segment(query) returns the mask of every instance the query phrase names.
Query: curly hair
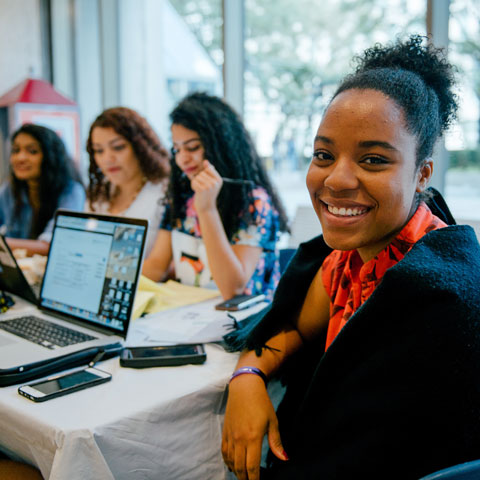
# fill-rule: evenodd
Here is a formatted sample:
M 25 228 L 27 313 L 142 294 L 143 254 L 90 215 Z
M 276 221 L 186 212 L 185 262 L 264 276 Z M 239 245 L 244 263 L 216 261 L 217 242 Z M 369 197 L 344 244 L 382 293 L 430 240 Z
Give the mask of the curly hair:
M 346 77 L 335 93 L 333 99 L 342 92 L 351 89 L 373 89 L 381 92 L 394 100 L 403 109 L 407 128 L 417 139 L 416 166 L 421 165 L 424 160 L 431 156 L 435 142 L 444 132 L 455 118 L 458 107 L 457 97 L 453 92 L 455 69 L 448 63 L 444 50 L 428 44 L 424 47 L 423 42 L 427 38 L 417 35 L 412 35 L 404 42 L 398 39 L 395 44 L 384 46 L 377 44 L 365 51 L 363 56 L 356 58 L 358 65 L 355 73 Z
M 31 136 L 39 143 L 42 152 L 41 171 L 39 181 L 39 200 L 40 208 L 38 214 L 34 216 L 30 230 L 29 237 L 33 239 L 38 237 L 42 233 L 58 206 L 59 199 L 63 192 L 75 181 L 81 184 L 81 179 L 71 159 L 67 153 L 64 143 L 58 135 L 51 129 L 36 124 L 24 124 L 12 134 L 11 140 L 12 144 L 18 135 L 23 133 Z M 11 168 L 10 179 L 15 205 L 14 209 L 15 215 L 19 215 L 23 202 L 24 195 L 28 193 L 28 183 L 17 178 Z
M 111 128 L 129 142 L 139 163 L 140 168 L 145 178 L 153 182 L 157 182 L 168 177 L 170 168 L 168 151 L 164 147 L 156 134 L 145 118 L 133 110 L 125 107 L 113 107 L 102 112 L 91 125 L 87 141 L 86 148 L 89 155 L 89 183 L 87 194 L 92 211 L 94 203 L 99 200 L 110 201 L 111 185 L 95 162 L 92 140 L 92 132 L 96 127 Z
M 251 200 L 252 191 L 255 186 L 263 187 L 268 193 L 279 216 L 281 232 L 288 231 L 288 221 L 283 206 L 270 181 L 250 136 L 237 113 L 225 102 L 219 98 L 205 93 L 197 92 L 186 96 L 174 109 L 170 115 L 171 122 L 196 132 L 200 138 L 205 152 L 205 156 L 214 166 L 221 176 L 252 181 L 252 185 L 234 185 L 221 189 L 217 199 L 218 210 L 227 236 L 230 240 L 242 222 L 251 223 L 251 213 L 248 207 Z M 178 220 L 185 218 L 185 196 L 191 193 L 190 182 L 173 160 L 167 197 L 170 204 L 170 221 L 173 227 Z

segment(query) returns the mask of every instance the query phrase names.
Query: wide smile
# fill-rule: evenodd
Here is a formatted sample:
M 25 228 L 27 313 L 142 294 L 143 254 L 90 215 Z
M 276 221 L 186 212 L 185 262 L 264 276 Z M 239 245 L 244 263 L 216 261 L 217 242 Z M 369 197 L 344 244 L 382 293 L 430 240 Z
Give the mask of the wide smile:
M 335 226 L 347 226 L 358 222 L 366 217 L 373 207 L 365 205 L 343 204 L 335 204 L 321 200 L 319 200 L 322 210 L 324 219 L 329 223 Z
M 355 216 L 360 215 L 367 212 L 369 208 L 361 207 L 340 207 L 340 208 L 333 206 L 327 204 L 326 206 L 328 211 L 332 214 L 336 216 L 345 217 Z

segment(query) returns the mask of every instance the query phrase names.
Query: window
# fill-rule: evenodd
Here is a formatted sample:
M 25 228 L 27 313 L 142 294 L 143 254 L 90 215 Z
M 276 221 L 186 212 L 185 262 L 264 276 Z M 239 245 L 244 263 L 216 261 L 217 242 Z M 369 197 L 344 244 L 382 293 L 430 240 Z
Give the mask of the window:
M 167 54 L 176 57 L 179 67 L 169 75 L 168 83 L 173 107 L 182 97 L 193 91 L 203 91 L 221 96 L 223 91 L 222 72 L 223 61 L 222 34 L 223 21 L 222 12 L 222 0 L 187 1 L 183 0 L 171 0 L 172 5 L 183 24 L 183 44 L 180 51 L 172 43 L 172 51 Z M 172 35 L 176 36 L 176 32 L 172 30 Z
M 249 132 L 255 132 L 255 139 L 258 149 L 272 172 L 291 219 L 298 205 L 310 203 L 304 181 L 306 168 L 310 160 L 314 135 L 319 123 L 322 112 L 342 77 L 351 70 L 350 60 L 354 54 L 360 53 L 375 42 L 385 42 L 396 39 L 398 35 L 413 33 L 425 34 L 426 1 L 392 0 L 386 3 L 380 0 L 319 2 L 314 0 L 245 0 L 246 16 L 245 119 Z
M 135 109 L 149 121 L 166 145 L 170 141 L 168 114 L 176 103 L 190 91 L 199 89 L 222 96 L 222 72 L 223 52 L 221 47 L 222 19 L 221 0 L 206 0 L 202 2 L 175 1 L 178 12 L 169 0 L 150 1 L 124 0 L 116 2 L 106 2 L 98 0 L 51 0 L 52 50 L 54 84 L 58 89 L 77 101 L 81 109 L 82 135 L 81 145 L 85 145 L 85 138 L 94 119 L 105 108 L 122 105 Z M 88 159 L 84 151 L 83 168 L 85 174 L 88 164 Z
M 460 109 L 458 113 L 458 122 L 452 130 L 446 137 L 446 146 L 450 153 L 450 162 L 446 177 L 446 198 L 454 216 L 461 221 L 480 221 L 480 44 L 478 40 L 480 36 L 480 4 L 474 0 L 455 0 L 450 3 L 450 11 L 449 34 L 450 39 L 449 58 L 458 68 Z

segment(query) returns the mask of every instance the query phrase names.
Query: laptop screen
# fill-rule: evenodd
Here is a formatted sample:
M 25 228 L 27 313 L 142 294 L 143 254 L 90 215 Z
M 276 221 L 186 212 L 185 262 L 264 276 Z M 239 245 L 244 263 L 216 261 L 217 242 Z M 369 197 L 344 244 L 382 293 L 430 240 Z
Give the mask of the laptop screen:
M 58 210 L 40 297 L 40 306 L 49 310 L 68 315 L 91 325 L 95 325 L 124 336 L 126 334 L 135 296 L 137 282 L 142 261 L 143 250 L 148 223 L 144 220 L 115 217 Z

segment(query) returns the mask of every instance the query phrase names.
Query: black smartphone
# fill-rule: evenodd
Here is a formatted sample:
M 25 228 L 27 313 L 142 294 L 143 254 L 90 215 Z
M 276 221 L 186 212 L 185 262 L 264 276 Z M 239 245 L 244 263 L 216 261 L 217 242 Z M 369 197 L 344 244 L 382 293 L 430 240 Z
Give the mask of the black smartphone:
M 125 367 L 140 368 L 159 366 L 176 366 L 188 364 L 200 364 L 205 362 L 206 358 L 206 353 L 203 344 L 187 344 L 183 345 L 135 347 L 124 348 L 120 356 L 120 365 Z
M 53 376 L 35 383 L 21 386 L 17 389 L 19 394 L 26 397 L 31 400 L 37 402 L 42 402 L 48 400 L 107 382 L 111 380 L 111 374 L 95 368 L 85 368 L 87 369 L 78 370 L 74 372 Z
M 261 302 L 265 299 L 265 295 L 261 294 L 256 295 L 238 295 L 230 299 L 216 305 L 215 309 L 219 310 L 234 311 L 242 310 Z

